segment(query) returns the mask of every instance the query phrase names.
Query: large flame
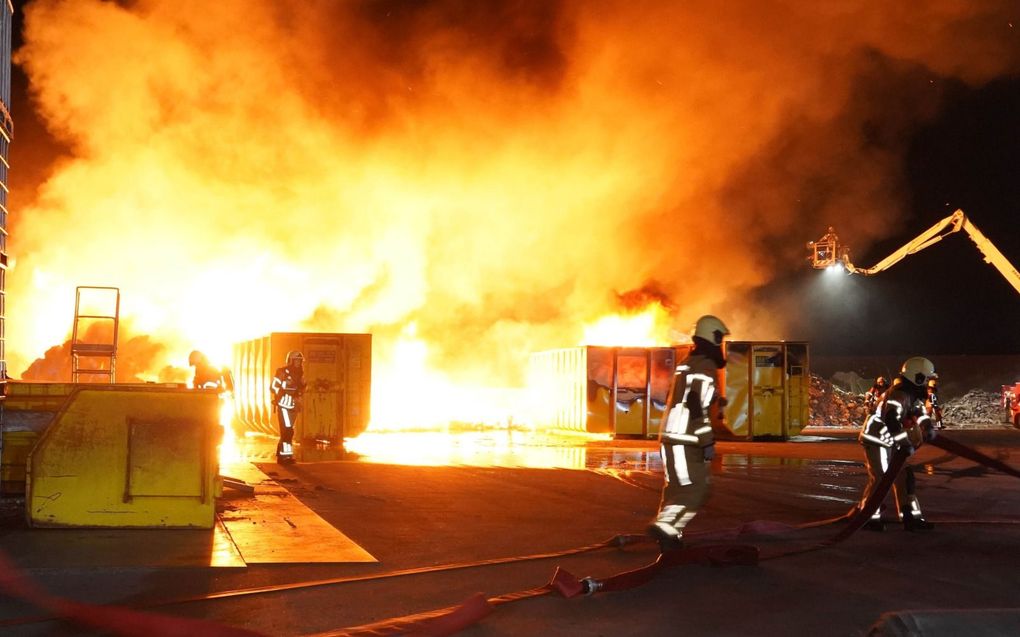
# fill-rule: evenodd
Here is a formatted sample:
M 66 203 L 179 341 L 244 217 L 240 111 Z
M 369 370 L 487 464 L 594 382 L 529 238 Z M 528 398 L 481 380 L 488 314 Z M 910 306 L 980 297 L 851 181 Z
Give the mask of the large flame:
M 25 7 L 25 44 L 16 54 L 47 127 L 67 148 L 34 193 L 15 193 L 11 244 L 17 263 L 8 280 L 8 353 L 14 374 L 68 338 L 76 285 L 112 285 L 122 289 L 123 343 L 144 337 L 131 376 L 146 380 L 185 376 L 187 352 L 196 348 L 227 362 L 231 344 L 275 331 L 373 332 L 373 409 L 378 425 L 403 426 L 458 420 L 504 421 L 513 417 L 528 352 L 586 342 L 609 342 L 639 329 L 649 345 L 708 311 L 718 314 L 743 338 L 788 337 L 774 308 L 749 306 L 745 294 L 786 267 L 799 267 L 804 220 L 862 210 L 840 226 L 848 238 L 875 236 L 897 197 L 897 150 L 858 139 L 855 126 L 870 115 L 854 88 L 876 56 L 977 84 L 1018 66 L 1011 37 L 973 18 L 965 3 L 928 3 L 900 12 L 853 1 L 836 11 L 807 3 L 735 3 L 367 1 L 139 0 L 132 2 L 36 0 Z M 648 324 L 615 326 L 608 335 L 583 330 L 608 315 L 643 321 L 623 299 L 634 290 L 650 290 L 671 309 Z M 943 47 L 931 33 L 955 33 L 960 41 Z
M 670 345 L 670 328 L 673 322 L 663 305 L 656 303 L 639 312 L 623 314 L 613 314 L 602 317 L 593 323 L 584 327 L 581 345 L 587 345 L 650 347 Z

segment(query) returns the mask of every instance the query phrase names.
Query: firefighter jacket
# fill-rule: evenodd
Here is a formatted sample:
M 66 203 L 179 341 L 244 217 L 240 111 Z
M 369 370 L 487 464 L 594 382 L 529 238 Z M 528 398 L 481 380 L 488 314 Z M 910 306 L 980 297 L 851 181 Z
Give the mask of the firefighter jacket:
M 716 388 L 716 374 L 718 367 L 714 361 L 703 355 L 692 353 L 685 362 L 677 366 L 667 403 L 670 407 L 667 415 L 660 440 L 665 444 L 695 445 L 701 447 L 712 445 L 714 441 L 709 416 L 709 406 L 719 398 Z
M 935 424 L 936 426 L 941 427 L 943 417 L 942 408 L 936 392 L 928 392 L 927 399 L 925 405 L 925 411 Z
M 926 389 L 912 384 L 903 379 L 897 379 L 892 388 L 881 398 L 874 413 L 869 415 L 859 436 L 859 442 L 864 445 L 888 448 L 907 449 L 912 453 L 914 449 L 933 437 L 934 423 L 929 412 L 926 408 Z
M 866 413 L 869 415 L 873 413 L 885 390 L 873 385 L 865 394 L 864 399 L 864 405 Z
M 232 375 L 227 368 L 220 369 L 204 362 L 196 365 L 193 381 L 193 387 L 197 389 L 215 389 L 223 391 L 232 391 Z
M 305 383 L 301 374 L 297 374 L 289 367 L 285 366 L 276 370 L 271 387 L 274 404 L 283 409 L 295 409 L 305 388 Z

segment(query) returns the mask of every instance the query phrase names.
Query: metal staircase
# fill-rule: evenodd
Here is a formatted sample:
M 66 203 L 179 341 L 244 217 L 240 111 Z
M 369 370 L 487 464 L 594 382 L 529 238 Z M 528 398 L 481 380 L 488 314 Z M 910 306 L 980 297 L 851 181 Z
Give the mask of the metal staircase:
M 118 339 L 120 295 L 119 288 L 96 286 L 77 286 L 76 292 L 75 312 L 71 343 L 72 373 L 72 382 L 79 383 L 82 375 L 93 376 L 106 376 L 110 384 L 115 383 Z M 103 309 L 92 309 L 98 307 L 108 307 L 112 304 L 112 314 L 101 313 Z M 86 310 L 90 313 L 83 314 L 83 292 L 85 292 Z

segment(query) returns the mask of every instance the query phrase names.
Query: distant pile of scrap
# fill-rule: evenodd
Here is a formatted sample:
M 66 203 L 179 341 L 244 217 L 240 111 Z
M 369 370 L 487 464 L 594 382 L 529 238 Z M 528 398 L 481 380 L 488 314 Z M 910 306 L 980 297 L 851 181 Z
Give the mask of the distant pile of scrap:
M 943 408 L 943 420 L 947 426 L 976 425 L 1001 425 L 1004 420 L 1004 411 L 1001 405 L 1001 397 L 995 393 L 976 389 L 972 389 L 962 396 L 946 402 Z
M 816 375 L 812 375 L 810 389 L 810 404 L 809 425 L 813 427 L 847 427 L 860 426 L 863 422 L 865 412 L 862 395 L 854 392 L 845 390 L 829 381 Z
M 866 417 L 863 394 L 847 390 L 840 386 L 844 379 L 840 378 L 838 383 L 813 375 L 811 376 L 809 425 L 813 427 L 859 427 Z M 992 392 L 976 389 L 972 389 L 962 396 L 943 402 L 943 423 L 951 427 L 1001 425 L 1006 422 L 1000 396 Z

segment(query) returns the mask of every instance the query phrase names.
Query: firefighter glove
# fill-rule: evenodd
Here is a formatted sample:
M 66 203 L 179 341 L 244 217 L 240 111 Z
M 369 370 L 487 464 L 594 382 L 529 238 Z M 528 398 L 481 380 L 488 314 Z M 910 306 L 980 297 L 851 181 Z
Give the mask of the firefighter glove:
M 910 442 L 907 438 L 903 438 L 895 441 L 893 446 L 895 450 L 899 453 L 904 453 L 908 457 L 914 454 L 915 450 L 914 446 Z
M 715 454 L 715 446 L 714 442 L 709 444 L 702 447 L 701 448 L 703 452 L 703 457 L 706 462 L 710 461 L 714 458 Z

